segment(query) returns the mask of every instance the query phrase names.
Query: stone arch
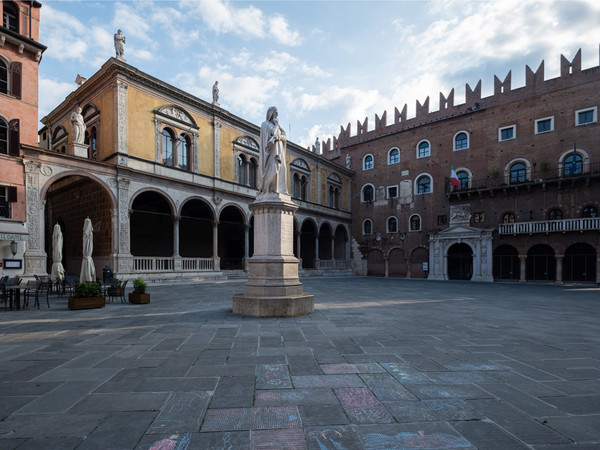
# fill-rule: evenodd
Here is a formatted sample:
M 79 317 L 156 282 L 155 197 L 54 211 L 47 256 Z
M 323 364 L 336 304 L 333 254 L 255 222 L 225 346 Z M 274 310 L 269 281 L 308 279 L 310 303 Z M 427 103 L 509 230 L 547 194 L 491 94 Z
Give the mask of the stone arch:
M 585 150 L 580 148 L 576 148 L 575 151 L 582 159 L 582 173 L 589 173 L 590 169 L 590 157 L 589 153 Z M 565 151 L 559 156 L 558 161 L 558 176 L 560 177 L 564 176 L 565 172 L 564 161 L 569 156 L 573 155 L 575 149 L 570 149 Z
M 523 182 L 532 181 L 532 166 L 531 162 L 527 159 L 522 157 L 518 157 L 511 160 L 505 165 L 504 170 L 504 180 L 505 184 L 511 184 L 511 169 L 514 165 L 518 163 L 522 163 L 525 167 L 526 172 L 524 181 L 513 181 L 512 184 Z
M 394 247 L 390 249 L 389 253 L 388 272 L 390 277 L 399 277 L 406 278 L 408 271 L 408 266 L 405 253 L 403 248 L 398 247 Z
M 385 276 L 385 264 L 383 252 L 379 249 L 371 249 L 368 255 L 367 260 L 367 276 L 377 276 L 381 277 Z
M 597 272 L 597 251 L 592 245 L 582 242 L 571 244 L 565 251 L 562 268 L 563 270 L 562 277 L 563 281 L 590 282 L 597 282 L 596 276 Z
M 92 174 L 70 171 L 64 171 L 48 178 L 40 190 L 40 198 L 44 216 L 43 230 L 44 236 L 44 250 L 48 256 L 46 260 L 46 270 L 50 273 L 52 249 L 52 231 L 55 223 L 60 223 L 63 236 L 63 265 L 67 274 L 71 276 L 79 276 L 82 254 L 82 240 L 81 236 L 84 220 L 90 217 L 94 231 L 94 241 L 93 258 L 97 274 L 101 268 L 112 263 L 111 256 L 116 246 L 114 224 L 112 211 L 116 208 L 116 199 L 112 191 L 103 180 Z
M 174 213 L 175 209 L 173 204 L 168 196 L 156 189 L 145 189 L 137 192 L 131 199 L 130 232 L 130 244 L 131 254 L 135 256 L 172 257 L 174 253 Z
M 220 267 L 224 270 L 242 270 L 244 266 L 245 238 L 245 230 L 247 222 L 246 216 L 242 208 L 235 204 L 231 203 L 226 205 L 219 211 L 218 240 L 218 255 L 220 259 Z
M 181 257 L 200 258 L 208 258 L 213 256 L 213 226 L 215 219 L 214 211 L 209 202 L 200 197 L 190 197 L 181 204 L 178 214 L 179 218 L 179 254 Z
M 319 228 L 319 260 L 329 260 L 333 259 L 332 250 L 333 235 L 333 231 L 331 225 L 326 221 L 321 224 Z
M 300 231 L 301 237 L 300 236 L 301 247 L 302 268 L 315 268 L 315 260 L 317 255 L 316 251 L 316 242 L 318 230 L 317 223 L 311 218 L 306 218 L 302 223 Z
M 335 228 L 334 239 L 334 259 L 339 260 L 346 260 L 347 256 L 346 249 L 349 235 L 347 230 L 344 225 L 340 224 Z
M 429 265 L 429 260 L 428 249 L 424 246 L 418 246 L 413 248 L 410 255 L 410 278 L 427 278 L 428 272 L 423 270 L 423 263 L 427 262 Z
M 493 275 L 495 280 L 520 280 L 520 267 L 519 252 L 514 246 L 507 244 L 503 244 L 496 248 L 493 253 Z
M 446 251 L 447 269 L 448 279 L 453 280 L 471 280 L 473 273 L 474 258 L 473 257 L 475 250 L 470 243 L 462 241 L 464 242 L 456 242 L 449 244 Z
M 186 123 L 193 126 L 197 130 L 198 126 L 193 118 L 189 112 L 182 108 L 178 106 L 173 104 L 169 104 L 158 108 L 157 112 L 162 115 L 177 120 L 177 121 Z
M 556 263 L 555 252 L 553 248 L 546 244 L 537 244 L 532 246 L 527 253 L 526 268 L 526 280 L 553 281 L 556 279 Z

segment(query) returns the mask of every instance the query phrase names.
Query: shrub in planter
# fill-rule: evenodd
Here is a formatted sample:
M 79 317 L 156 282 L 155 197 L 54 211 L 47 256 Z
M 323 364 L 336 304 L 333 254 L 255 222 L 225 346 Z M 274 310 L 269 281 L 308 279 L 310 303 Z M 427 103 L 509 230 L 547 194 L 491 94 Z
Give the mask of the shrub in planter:
M 76 284 L 73 292 L 73 296 L 68 299 L 68 307 L 73 310 L 84 309 L 100 308 L 105 306 L 105 300 L 102 294 L 102 290 L 100 284 L 95 282 L 81 282 Z
M 140 278 L 138 278 L 133 281 L 134 291 L 129 294 L 129 302 L 139 304 L 145 304 L 150 302 L 150 294 L 146 293 L 147 284 Z

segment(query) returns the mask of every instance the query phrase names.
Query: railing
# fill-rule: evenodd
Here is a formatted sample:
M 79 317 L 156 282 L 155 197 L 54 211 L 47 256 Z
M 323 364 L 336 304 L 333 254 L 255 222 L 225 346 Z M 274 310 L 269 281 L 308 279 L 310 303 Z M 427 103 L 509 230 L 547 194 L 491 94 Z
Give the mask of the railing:
M 509 174 L 507 178 L 502 171 L 486 178 L 480 179 L 469 180 L 468 186 L 458 188 L 451 185 L 449 179 L 445 185 L 445 193 L 449 195 L 466 193 L 479 190 L 483 190 L 539 184 L 547 182 L 556 182 L 570 180 L 574 180 L 578 178 L 600 174 L 600 163 L 585 163 L 581 165 L 576 173 L 571 173 L 571 170 L 565 170 L 564 164 L 545 167 L 544 170 L 537 170 L 527 171 L 526 175 L 516 181 L 511 181 Z
M 182 262 L 182 271 L 210 271 L 214 270 L 214 258 L 181 258 Z
M 318 263 L 318 268 L 321 269 L 346 269 L 348 266 L 348 261 L 344 260 L 319 260 Z
M 580 231 L 591 231 L 600 230 L 600 217 L 584 218 L 542 221 L 513 223 L 505 223 L 499 224 L 498 228 L 499 234 L 507 235 L 542 233 Z
M 156 272 L 173 271 L 174 267 L 174 258 L 152 257 L 134 257 L 133 264 L 134 262 L 134 271 L 139 272 Z

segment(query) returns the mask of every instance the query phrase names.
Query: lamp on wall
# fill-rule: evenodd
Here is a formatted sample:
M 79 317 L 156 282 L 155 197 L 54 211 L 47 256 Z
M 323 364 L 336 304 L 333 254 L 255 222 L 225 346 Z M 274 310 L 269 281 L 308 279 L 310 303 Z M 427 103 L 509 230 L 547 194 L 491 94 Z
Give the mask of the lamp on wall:
M 11 254 L 12 252 L 13 257 L 15 256 L 18 250 L 18 245 L 17 241 L 12 240 L 10 244 Z

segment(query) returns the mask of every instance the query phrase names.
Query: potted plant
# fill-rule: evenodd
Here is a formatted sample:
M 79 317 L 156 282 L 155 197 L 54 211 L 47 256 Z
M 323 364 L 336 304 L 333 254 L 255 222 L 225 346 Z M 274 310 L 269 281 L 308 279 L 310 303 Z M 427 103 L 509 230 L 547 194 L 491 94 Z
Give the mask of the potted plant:
M 101 308 L 105 306 L 105 301 L 100 284 L 96 282 L 82 282 L 77 283 L 73 291 L 73 296 L 68 298 L 68 305 L 69 309 L 74 310 L 98 308 Z
M 137 304 L 145 304 L 150 303 L 150 294 L 146 293 L 147 284 L 141 278 L 137 278 L 133 281 L 134 291 L 129 294 L 129 302 Z

